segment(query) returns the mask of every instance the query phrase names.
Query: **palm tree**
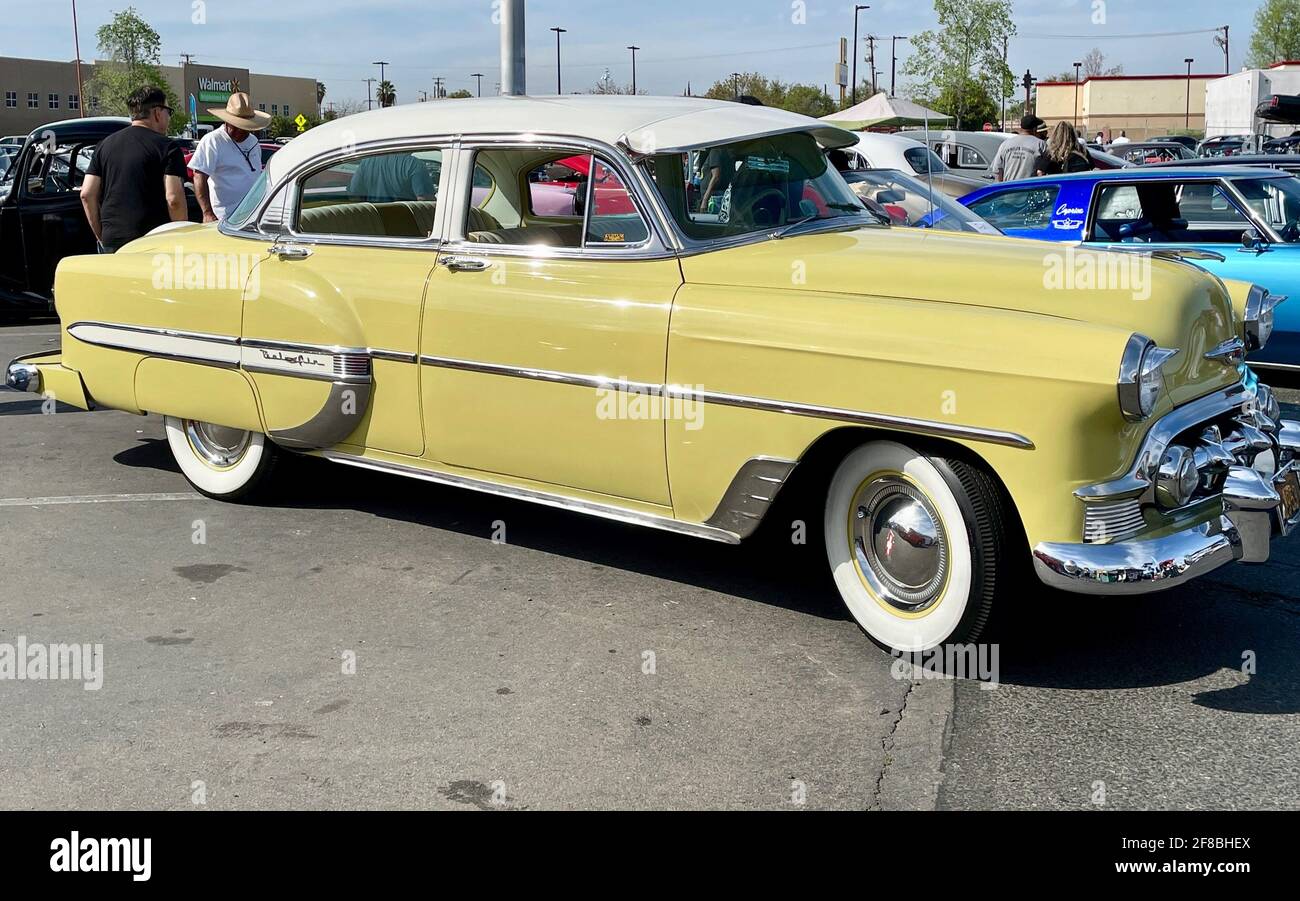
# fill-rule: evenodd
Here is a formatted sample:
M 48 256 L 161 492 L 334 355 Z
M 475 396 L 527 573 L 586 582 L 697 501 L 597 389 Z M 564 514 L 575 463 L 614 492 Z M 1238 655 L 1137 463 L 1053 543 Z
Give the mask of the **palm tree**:
M 321 110 L 323 105 L 323 101 L 326 95 L 326 87 L 323 83 L 318 81 L 316 84 L 316 91 L 318 111 L 318 116 L 321 116 Z
M 378 99 L 381 107 L 390 107 L 395 105 L 396 99 L 396 94 L 394 86 L 390 81 L 384 80 L 379 83 L 377 91 L 378 95 Z

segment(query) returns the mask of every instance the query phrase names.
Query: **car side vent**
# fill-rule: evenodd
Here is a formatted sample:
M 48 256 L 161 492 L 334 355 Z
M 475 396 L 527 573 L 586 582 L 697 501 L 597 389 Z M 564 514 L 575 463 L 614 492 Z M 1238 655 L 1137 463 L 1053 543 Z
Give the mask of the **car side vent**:
M 1131 537 L 1139 532 L 1145 524 L 1138 499 L 1129 499 L 1101 504 L 1089 504 L 1085 506 L 1085 516 L 1083 540 L 1090 543 L 1103 543 L 1121 540 Z
M 334 359 L 334 374 L 340 377 L 365 378 L 371 376 L 371 360 L 369 356 L 364 354 L 335 354 Z

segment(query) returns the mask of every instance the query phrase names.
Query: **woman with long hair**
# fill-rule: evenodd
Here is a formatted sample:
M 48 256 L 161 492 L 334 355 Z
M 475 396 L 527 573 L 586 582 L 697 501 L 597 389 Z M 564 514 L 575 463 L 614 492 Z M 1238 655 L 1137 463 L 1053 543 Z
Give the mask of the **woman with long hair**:
M 1069 122 L 1061 121 L 1053 129 L 1045 149 L 1038 157 L 1035 163 L 1035 172 L 1037 176 L 1083 171 L 1093 168 L 1091 161 L 1082 146 L 1075 130 Z

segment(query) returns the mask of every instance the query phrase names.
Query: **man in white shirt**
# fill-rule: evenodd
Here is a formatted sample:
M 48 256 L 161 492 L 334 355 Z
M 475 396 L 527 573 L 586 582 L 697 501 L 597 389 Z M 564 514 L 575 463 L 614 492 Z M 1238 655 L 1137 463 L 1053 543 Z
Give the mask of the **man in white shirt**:
M 1112 146 L 1127 144 L 1131 142 L 1125 131 L 1122 130 L 1120 136 L 1112 141 Z
M 239 204 L 262 172 L 260 141 L 255 133 L 265 128 L 272 119 L 268 114 L 253 109 L 247 93 L 237 92 L 231 95 L 224 109 L 208 109 L 225 124 L 211 131 L 200 140 L 189 164 L 195 175 L 194 181 L 195 195 L 202 212 L 204 223 L 224 220 Z

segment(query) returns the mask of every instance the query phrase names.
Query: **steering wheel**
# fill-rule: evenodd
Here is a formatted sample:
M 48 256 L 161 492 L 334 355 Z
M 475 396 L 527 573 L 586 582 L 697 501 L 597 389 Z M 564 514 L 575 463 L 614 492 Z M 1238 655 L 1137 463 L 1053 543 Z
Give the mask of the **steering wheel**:
M 746 205 L 733 211 L 733 222 L 743 228 L 763 228 L 782 224 L 783 213 L 785 209 L 786 199 L 784 191 L 776 187 L 769 187 L 754 194 Z

